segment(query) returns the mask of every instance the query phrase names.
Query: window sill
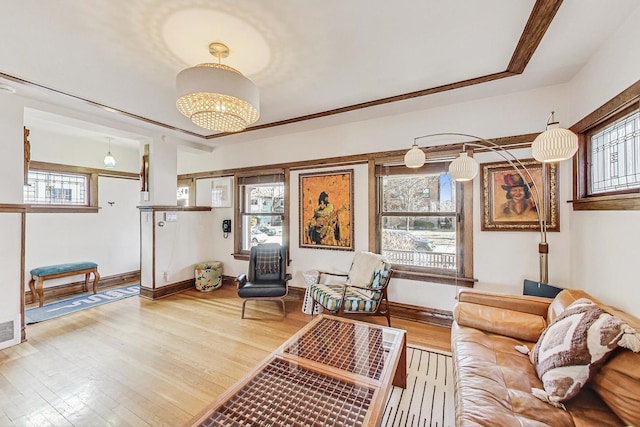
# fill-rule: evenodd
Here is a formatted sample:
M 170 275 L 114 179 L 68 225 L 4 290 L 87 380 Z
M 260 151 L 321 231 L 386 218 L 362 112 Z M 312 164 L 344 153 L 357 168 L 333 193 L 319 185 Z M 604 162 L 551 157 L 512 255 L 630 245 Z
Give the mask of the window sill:
M 99 207 L 85 206 L 63 206 L 41 205 L 25 205 L 27 213 L 99 213 Z
M 586 210 L 640 210 L 640 193 L 635 193 L 631 194 L 623 194 L 611 195 L 595 196 L 574 200 L 570 200 L 569 203 L 573 203 L 573 211 Z
M 232 254 L 235 260 L 240 260 L 249 261 L 250 255 L 249 253 L 234 253 Z
M 404 270 L 397 267 L 393 267 L 393 273 L 392 278 L 398 278 L 419 281 L 458 286 L 463 287 L 473 288 L 474 284 L 477 280 L 473 278 L 459 277 L 441 274 Z

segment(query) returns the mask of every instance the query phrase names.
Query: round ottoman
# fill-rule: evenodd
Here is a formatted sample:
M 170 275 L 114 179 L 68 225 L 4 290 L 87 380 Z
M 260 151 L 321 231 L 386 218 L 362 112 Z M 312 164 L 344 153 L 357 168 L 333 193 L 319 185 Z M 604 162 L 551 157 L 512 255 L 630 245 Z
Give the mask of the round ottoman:
M 217 261 L 211 261 L 200 263 L 195 265 L 195 286 L 197 290 L 203 291 L 210 291 L 218 288 L 222 286 L 222 263 Z

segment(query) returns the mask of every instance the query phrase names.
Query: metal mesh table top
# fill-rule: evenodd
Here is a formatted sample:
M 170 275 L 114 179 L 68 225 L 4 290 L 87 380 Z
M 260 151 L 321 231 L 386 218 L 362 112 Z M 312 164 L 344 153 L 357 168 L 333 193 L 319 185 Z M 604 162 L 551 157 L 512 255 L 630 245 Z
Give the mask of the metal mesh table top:
M 276 358 L 260 370 L 250 381 L 200 424 L 201 427 L 242 426 L 250 427 L 277 426 L 304 427 L 333 425 L 338 426 L 362 426 L 374 393 L 374 389 L 365 385 L 359 385 L 328 376 L 305 368 L 284 359 Z
M 284 352 L 374 379 L 379 379 L 385 363 L 385 349 L 383 345 L 383 330 L 378 327 L 370 327 L 366 325 L 350 323 L 324 317 L 320 322 L 301 336 L 297 340 L 284 350 Z

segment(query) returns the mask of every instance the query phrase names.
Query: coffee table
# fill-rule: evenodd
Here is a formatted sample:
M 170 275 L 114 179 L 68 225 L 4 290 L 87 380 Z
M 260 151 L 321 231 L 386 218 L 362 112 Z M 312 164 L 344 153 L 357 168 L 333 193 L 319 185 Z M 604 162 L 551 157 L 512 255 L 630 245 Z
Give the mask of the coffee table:
M 382 419 L 385 405 L 392 384 L 406 389 L 406 331 L 328 315 L 320 314 L 277 349 L 249 373 L 185 425 L 213 427 L 234 425 L 245 426 L 379 426 Z

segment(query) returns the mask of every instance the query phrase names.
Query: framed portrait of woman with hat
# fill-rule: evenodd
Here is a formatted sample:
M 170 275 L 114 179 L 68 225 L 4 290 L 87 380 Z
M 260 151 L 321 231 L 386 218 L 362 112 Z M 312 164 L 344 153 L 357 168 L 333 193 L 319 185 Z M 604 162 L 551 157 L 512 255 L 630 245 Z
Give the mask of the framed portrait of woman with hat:
M 544 215 L 548 231 L 559 231 L 558 188 L 557 164 L 549 164 L 546 168 L 546 179 L 543 180 L 543 168 L 541 163 L 530 159 L 520 161 L 529 172 L 531 176 L 521 170 L 522 176 L 507 162 L 498 162 L 481 164 L 481 223 L 483 231 L 540 231 L 539 214 Z

